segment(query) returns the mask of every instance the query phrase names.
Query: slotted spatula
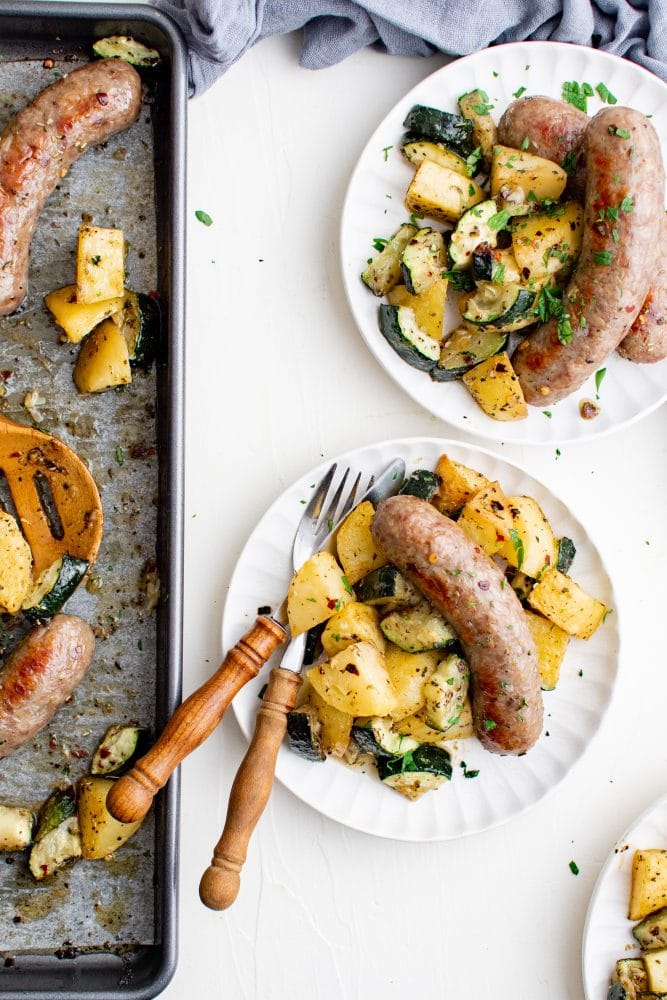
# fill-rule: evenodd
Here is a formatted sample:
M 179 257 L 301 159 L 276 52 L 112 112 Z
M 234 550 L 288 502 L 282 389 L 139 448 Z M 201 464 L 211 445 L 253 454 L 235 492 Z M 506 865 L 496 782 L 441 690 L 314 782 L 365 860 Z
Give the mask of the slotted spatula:
M 103 532 L 103 513 L 97 486 L 82 460 L 68 447 L 55 437 L 0 417 L 0 469 L 4 475 L 24 535 L 32 551 L 34 580 L 64 552 L 93 563 L 97 555 Z

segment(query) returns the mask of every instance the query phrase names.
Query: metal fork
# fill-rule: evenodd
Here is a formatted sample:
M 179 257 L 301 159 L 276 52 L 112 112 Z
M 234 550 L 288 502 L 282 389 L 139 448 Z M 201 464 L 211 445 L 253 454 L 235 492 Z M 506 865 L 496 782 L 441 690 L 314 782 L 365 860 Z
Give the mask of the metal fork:
M 249 681 L 254 678 L 279 645 L 286 641 L 286 631 L 279 621 L 268 615 L 260 615 L 253 626 L 226 655 L 219 669 L 177 708 L 153 747 L 139 760 L 129 772 L 115 783 L 108 796 L 107 805 L 113 816 L 122 822 L 133 822 L 142 819 L 148 811 L 156 794 L 165 784 L 178 765 L 207 739 L 219 723 L 236 693 Z M 343 497 L 349 469 L 339 481 L 334 464 L 319 483 L 301 518 L 294 541 L 294 557 L 301 560 L 299 566 L 325 541 L 328 534 L 353 507 L 362 476 L 358 476 L 351 491 Z M 301 647 L 287 646 L 291 656 L 304 658 L 305 636 Z

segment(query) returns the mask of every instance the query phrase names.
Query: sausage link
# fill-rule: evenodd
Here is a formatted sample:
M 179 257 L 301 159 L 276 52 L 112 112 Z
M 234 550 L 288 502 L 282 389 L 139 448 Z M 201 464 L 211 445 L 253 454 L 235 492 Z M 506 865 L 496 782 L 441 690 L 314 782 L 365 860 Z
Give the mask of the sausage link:
M 417 586 L 457 633 L 470 666 L 473 715 L 476 734 L 487 750 L 501 754 L 522 754 L 532 747 L 541 734 L 543 713 L 537 652 L 518 598 L 495 563 L 467 537 L 460 527 L 425 501 L 407 495 L 391 497 L 378 505 L 372 527 L 373 537 L 388 559 Z
M 8 756 L 41 730 L 70 695 L 92 662 L 95 642 L 92 630 L 88 624 L 76 616 L 57 615 L 49 623 L 35 628 L 20 642 L 0 670 L 0 759 Z
M 529 152 L 562 164 L 568 152 L 572 152 L 579 158 L 575 171 L 568 181 L 567 192 L 582 202 L 585 195 L 586 166 L 581 150 L 584 133 L 590 121 L 587 115 L 567 102 L 539 96 L 518 100 L 510 104 L 501 118 L 498 128 L 499 141 L 504 145 L 520 148 L 527 138 Z M 658 270 L 652 277 L 648 294 L 637 318 L 617 350 L 625 358 L 636 363 L 654 363 L 667 358 L 667 250 L 667 225 L 663 225 Z
M 562 298 L 573 333 L 571 343 L 562 343 L 558 334 L 558 320 L 552 319 L 527 338 L 514 354 L 514 365 L 527 401 L 533 404 L 555 403 L 575 391 L 618 345 L 632 326 L 646 297 L 656 266 L 664 200 L 664 171 L 657 133 L 643 114 L 627 107 L 603 108 L 591 121 L 584 136 L 583 151 L 587 166 L 586 199 L 582 251 L 573 276 Z
M 100 143 L 132 124 L 139 115 L 141 100 L 141 82 L 136 70 L 126 62 L 111 59 L 91 63 L 65 75 L 43 91 L 10 121 L 0 137 L 0 316 L 12 313 L 21 305 L 27 292 L 29 253 L 32 236 L 45 201 L 72 164 L 89 146 Z

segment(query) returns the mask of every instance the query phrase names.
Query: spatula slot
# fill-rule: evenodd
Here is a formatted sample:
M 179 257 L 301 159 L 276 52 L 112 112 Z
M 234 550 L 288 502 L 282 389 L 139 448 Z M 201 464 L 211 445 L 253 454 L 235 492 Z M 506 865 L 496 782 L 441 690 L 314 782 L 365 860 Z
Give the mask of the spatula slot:
M 48 478 L 42 472 L 36 472 L 33 479 L 38 496 L 52 535 L 55 539 L 60 540 L 64 537 L 64 530 Z
M 20 524 L 20 521 L 16 509 L 8 480 L 3 469 L 0 469 L 0 509 L 9 514 Z

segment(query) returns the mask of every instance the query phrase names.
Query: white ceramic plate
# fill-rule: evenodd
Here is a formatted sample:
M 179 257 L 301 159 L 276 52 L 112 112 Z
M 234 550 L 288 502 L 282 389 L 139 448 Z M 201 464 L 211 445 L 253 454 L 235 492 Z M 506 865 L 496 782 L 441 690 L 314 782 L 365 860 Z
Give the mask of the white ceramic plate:
M 615 963 L 617 959 L 638 957 L 641 953 L 630 931 L 637 921 L 627 920 L 627 914 L 630 894 L 632 862 L 635 849 L 667 848 L 667 794 L 645 811 L 616 844 L 599 875 L 589 906 L 584 931 L 582 956 L 584 985 L 587 1000 L 605 1000 Z
M 667 163 L 667 87 L 659 79 L 631 62 L 585 47 L 549 42 L 526 42 L 497 46 L 455 61 L 424 80 L 396 105 L 371 137 L 361 155 L 349 185 L 342 214 L 340 243 L 343 280 L 351 310 L 366 344 L 384 369 L 410 396 L 438 418 L 489 439 L 538 444 L 582 440 L 617 429 L 654 410 L 667 396 L 667 361 L 654 365 L 636 365 L 614 354 L 605 361 L 607 372 L 602 384 L 599 417 L 584 421 L 579 414 L 579 400 L 596 396 L 593 376 L 581 389 L 559 403 L 543 407 L 553 415 L 547 418 L 541 408 L 529 407 L 528 419 L 503 423 L 486 416 L 460 382 L 437 383 L 402 360 L 379 333 L 377 315 L 380 301 L 363 285 L 359 276 L 368 258 L 376 255 L 371 245 L 374 237 L 391 235 L 408 216 L 402 201 L 415 169 L 399 153 L 403 119 L 413 105 L 420 103 L 455 112 L 457 96 L 478 87 L 488 93 L 496 122 L 519 88 L 526 87 L 526 95 L 540 94 L 560 98 L 563 81 L 588 81 L 594 87 L 603 81 L 620 102 L 653 115 L 652 122 L 662 139 L 663 157 Z M 452 295 L 445 320 L 449 330 L 461 321 Z M 588 113 L 594 113 L 602 106 L 597 97 L 588 101 Z
M 550 791 L 579 759 L 597 731 L 610 700 L 617 669 L 619 643 L 618 620 L 612 586 L 591 537 L 562 502 L 523 470 L 481 449 L 442 439 L 420 438 L 391 441 L 349 452 L 336 460 L 377 475 L 396 455 L 405 458 L 408 473 L 419 467 L 433 468 L 443 452 L 497 480 L 508 493 L 534 496 L 558 532 L 574 539 L 577 549 L 573 575 L 579 584 L 616 611 L 588 642 L 572 640 L 557 690 L 545 694 L 548 737 L 545 733 L 534 748 L 523 758 L 501 757 L 485 752 L 475 739 L 452 743 L 454 772 L 453 782 L 413 803 L 381 785 L 375 776 L 360 773 L 333 760 L 311 764 L 283 746 L 278 759 L 277 776 L 291 791 L 318 811 L 348 826 L 383 837 L 419 841 L 444 840 L 487 829 L 520 813 Z M 231 581 L 223 618 L 222 645 L 228 650 L 250 626 L 260 605 L 280 606 L 291 578 L 291 544 L 304 503 L 330 463 L 326 463 L 306 474 L 275 501 L 254 530 L 241 555 Z M 257 696 L 270 668 L 280 660 L 277 656 L 263 670 L 259 678 L 240 691 L 232 705 L 245 736 L 250 738 L 259 704 Z M 481 772 L 477 778 L 464 780 L 460 761 Z

